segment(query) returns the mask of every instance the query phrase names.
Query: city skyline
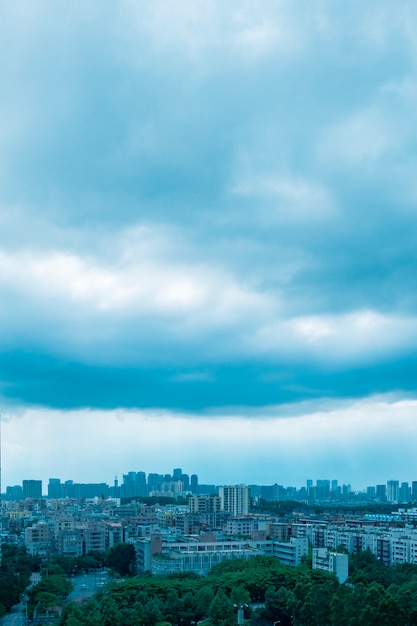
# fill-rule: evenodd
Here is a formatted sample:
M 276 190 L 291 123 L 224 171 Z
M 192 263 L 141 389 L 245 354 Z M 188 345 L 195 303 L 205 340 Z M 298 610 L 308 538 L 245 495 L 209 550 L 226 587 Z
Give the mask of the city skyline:
M 124 467 L 174 466 L 177 461 L 214 480 L 299 483 L 307 476 L 334 476 L 359 488 L 397 476 L 410 481 L 415 472 L 417 337 L 417 224 L 415 168 L 417 157 L 417 44 L 412 25 L 417 19 L 417 6 L 412 0 L 337 4 L 329 1 L 221 4 L 182 0 L 135 3 L 123 0 L 103 10 L 92 2 L 61 5 L 49 0 L 39 4 L 27 0 L 2 5 L 0 25 L 2 100 L 0 107 L 0 412 L 3 416 L 2 483 L 14 484 L 21 475 L 35 477 L 120 474 Z
M 311 488 L 325 488 L 328 492 L 341 495 L 356 494 L 366 494 L 370 497 L 369 489 L 375 489 L 374 497 L 378 498 L 382 496 L 388 498 L 388 502 L 397 502 L 401 493 L 401 501 L 405 502 L 417 500 L 417 476 L 402 480 L 392 477 L 377 484 L 368 484 L 364 487 L 358 489 L 349 482 L 343 483 L 336 477 L 315 477 L 306 478 L 302 484 L 272 482 L 263 484 L 250 481 L 232 483 L 228 480 L 218 481 L 201 481 L 198 474 L 176 467 L 171 472 L 155 471 L 146 471 L 142 469 L 127 469 L 120 475 L 114 475 L 112 481 L 102 476 L 98 481 L 76 480 L 71 477 L 49 476 L 47 480 L 31 477 L 26 477 L 12 485 L 3 485 L 3 495 L 10 489 L 21 487 L 24 495 L 26 482 L 29 490 L 39 491 L 45 496 L 49 491 L 50 486 L 55 492 L 58 485 L 62 487 L 80 486 L 92 486 L 106 485 L 110 490 L 128 486 L 128 490 L 124 494 L 120 493 L 121 497 L 130 497 L 134 495 L 149 495 L 148 490 L 159 492 L 161 485 L 179 485 L 174 490 L 176 495 L 201 493 L 208 494 L 207 488 L 219 488 L 223 486 L 268 487 L 281 487 L 285 490 L 307 491 Z M 129 488 L 132 484 L 139 488 L 146 487 L 146 493 L 130 493 Z

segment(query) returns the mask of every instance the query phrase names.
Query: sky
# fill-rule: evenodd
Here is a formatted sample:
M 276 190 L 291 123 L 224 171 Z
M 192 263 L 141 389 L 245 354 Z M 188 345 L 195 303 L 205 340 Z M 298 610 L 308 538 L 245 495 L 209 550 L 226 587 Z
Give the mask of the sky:
M 415 1 L 367 0 L 361 2 L 282 0 L 228 2 L 176 0 L 59 3 L 52 0 L 18 0 L 0 5 L 0 411 L 2 415 L 2 488 L 30 479 L 62 478 L 83 482 L 110 482 L 130 471 L 169 473 L 176 466 L 208 483 L 305 485 L 305 479 L 336 479 L 357 489 L 392 479 L 416 481 L 417 397 L 417 10 Z

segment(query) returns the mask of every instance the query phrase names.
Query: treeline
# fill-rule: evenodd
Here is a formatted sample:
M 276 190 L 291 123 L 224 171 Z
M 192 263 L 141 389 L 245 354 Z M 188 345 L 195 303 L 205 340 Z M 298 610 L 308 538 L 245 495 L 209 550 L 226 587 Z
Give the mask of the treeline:
M 260 499 L 258 503 L 252 507 L 254 511 L 266 513 L 274 514 L 280 517 L 290 516 L 295 511 L 299 512 L 306 515 L 313 514 L 333 513 L 356 514 L 391 514 L 393 510 L 393 503 L 372 503 L 353 505 L 354 504 L 327 503 L 323 505 L 312 503 L 302 503 L 295 501 L 269 501 Z
M 1 544 L 0 583 L 0 617 L 9 612 L 12 606 L 19 603 L 23 593 L 27 590 L 28 614 L 32 615 L 34 608 L 38 607 L 42 610 L 52 606 L 60 606 L 71 591 L 73 586 L 68 577 L 78 574 L 106 568 L 121 576 L 132 575 L 134 567 L 135 555 L 134 547 L 130 544 L 122 543 L 103 552 L 91 552 L 85 555 L 72 558 L 55 555 L 46 560 L 37 555 L 31 557 L 24 546 Z M 41 581 L 29 589 L 31 572 L 41 572 Z
M 26 548 L 13 545 L 2 544 L 1 549 L 0 580 L 0 617 L 10 610 L 13 605 L 19 602 L 20 596 L 29 584 L 31 572 L 33 568 L 33 559 L 27 555 Z
M 237 560 L 223 563 L 213 569 L 209 576 L 202 578 L 192 574 L 156 577 L 133 578 L 111 585 L 96 597 L 80 605 L 68 604 L 64 609 L 61 626 L 191 626 L 198 622 L 202 626 L 230 626 L 237 623 L 236 604 L 251 605 L 244 609 L 247 626 L 270 626 L 277 621 L 283 626 L 383 626 L 394 623 L 398 626 L 417 626 L 417 567 L 408 565 L 386 568 L 369 553 L 362 553 L 351 558 L 350 578 L 346 584 L 340 584 L 334 575 L 310 569 L 305 565 L 295 568 L 286 567 L 272 557 L 258 557 L 250 561 Z

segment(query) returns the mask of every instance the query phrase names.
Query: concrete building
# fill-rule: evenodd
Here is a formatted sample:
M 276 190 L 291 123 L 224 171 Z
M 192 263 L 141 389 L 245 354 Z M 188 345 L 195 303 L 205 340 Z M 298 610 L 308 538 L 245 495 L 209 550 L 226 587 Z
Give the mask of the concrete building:
M 269 528 L 269 534 L 272 539 L 280 541 L 284 541 L 289 540 L 290 536 L 290 527 L 288 523 L 282 522 L 273 522 L 275 523 L 270 523 Z
M 278 542 L 274 541 L 273 544 L 273 556 L 284 564 L 294 567 L 300 565 L 303 556 L 308 556 L 308 539 L 305 537 L 296 537 L 298 538 L 291 537 L 289 541 Z
M 207 575 L 214 566 L 226 560 L 239 559 L 250 559 L 263 554 L 263 551 L 253 547 L 247 542 L 212 542 L 204 543 L 196 541 L 197 542 L 183 542 L 173 543 L 163 549 L 162 554 L 153 556 L 151 567 L 152 574 L 157 575 L 165 575 L 182 572 L 193 572 L 203 576 Z
M 399 481 L 397 480 L 391 480 L 387 482 L 387 501 L 391 503 L 395 503 L 399 501 Z
M 48 498 L 54 499 L 58 499 L 64 497 L 63 492 L 63 485 L 61 484 L 61 480 L 58 478 L 51 478 L 49 479 L 48 488 Z
M 341 583 L 345 582 L 348 577 L 348 567 L 349 559 L 348 555 L 331 551 L 326 548 L 314 548 L 313 552 L 312 569 L 318 569 L 335 574 Z
M 80 529 L 76 529 L 72 530 L 64 530 L 59 532 L 56 538 L 56 547 L 58 554 L 68 557 L 75 557 L 82 556 L 84 552 L 83 531 Z
M 219 493 L 221 504 L 221 509 L 226 512 L 229 513 L 235 517 L 246 515 L 248 515 L 250 504 L 250 497 L 249 488 L 242 484 L 241 485 L 229 486 L 223 486 L 219 487 Z
M 221 509 L 221 500 L 220 496 L 216 495 L 206 495 L 196 496 L 194 495 L 189 497 L 189 503 L 190 513 L 198 515 L 212 513 L 219 513 Z
M 24 536 L 24 542 L 28 552 L 31 556 L 38 554 L 43 556 L 49 553 L 54 545 L 54 536 L 50 527 L 44 522 L 39 522 L 25 529 Z
M 42 480 L 23 480 L 22 484 L 23 490 L 23 499 L 29 498 L 32 499 L 38 499 L 42 498 Z
M 124 541 L 123 527 L 121 523 L 106 523 L 106 548 L 110 548 Z
M 23 499 L 23 490 L 21 485 L 16 485 L 14 486 L 8 486 L 6 489 L 6 500 L 17 501 L 18 501 Z
M 97 526 L 91 526 L 84 529 L 84 549 L 85 553 L 92 551 L 105 551 L 106 547 L 106 533 L 104 528 Z
M 282 542 L 270 540 L 249 540 L 205 541 L 200 537 L 196 536 L 176 541 L 169 540 L 154 536 L 152 539 L 148 537 L 129 540 L 135 546 L 137 570 L 139 574 L 149 571 L 158 575 L 167 575 L 173 573 L 191 571 L 200 575 L 207 575 L 213 566 L 225 560 L 238 559 L 249 559 L 259 555 L 265 555 L 275 557 L 285 564 L 291 566 L 297 566 L 301 563 L 302 557 L 308 554 L 308 538 L 291 538 L 290 541 Z

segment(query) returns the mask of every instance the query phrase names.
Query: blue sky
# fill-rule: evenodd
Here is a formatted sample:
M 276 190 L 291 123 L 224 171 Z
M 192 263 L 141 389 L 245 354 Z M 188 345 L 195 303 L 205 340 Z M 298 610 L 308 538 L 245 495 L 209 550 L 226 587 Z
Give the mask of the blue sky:
M 49 1 L 4 3 L 0 10 L 0 326 L 0 397 L 3 420 L 3 486 L 29 478 L 59 477 L 93 482 L 132 470 L 168 472 L 177 465 L 209 482 L 252 482 L 302 485 L 306 478 L 335 478 L 359 487 L 390 479 L 417 480 L 414 458 L 417 354 L 417 39 L 415 2 L 367 1 L 360 3 L 287 1 L 225 3 L 173 1 L 64 4 Z

